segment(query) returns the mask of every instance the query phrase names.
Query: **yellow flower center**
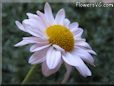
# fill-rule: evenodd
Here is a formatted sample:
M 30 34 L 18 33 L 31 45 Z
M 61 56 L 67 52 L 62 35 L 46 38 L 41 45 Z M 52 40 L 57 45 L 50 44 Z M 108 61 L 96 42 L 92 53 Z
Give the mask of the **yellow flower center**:
M 65 27 L 60 25 L 55 25 L 48 27 L 46 30 L 46 32 L 49 38 L 49 41 L 50 43 L 58 45 L 66 51 L 68 51 L 68 52 L 72 50 L 74 47 L 74 40 L 73 35 L 68 28 Z

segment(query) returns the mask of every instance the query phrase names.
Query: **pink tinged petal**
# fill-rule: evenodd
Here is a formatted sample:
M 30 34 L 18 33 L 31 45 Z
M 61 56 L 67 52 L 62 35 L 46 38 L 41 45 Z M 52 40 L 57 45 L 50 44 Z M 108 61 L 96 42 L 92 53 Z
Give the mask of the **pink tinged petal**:
M 45 41 L 41 39 L 36 37 L 23 37 L 23 40 L 15 45 L 13 46 L 19 47 L 17 46 L 21 46 L 32 43 L 40 43 L 38 42 Z
M 31 19 L 33 19 L 37 21 L 37 28 L 36 26 L 37 30 L 39 26 L 39 30 L 40 28 L 43 32 L 46 28 L 46 26 L 41 18 L 37 15 L 31 13 L 27 13 L 27 16 Z
M 73 32 L 77 30 L 79 25 L 77 22 L 74 22 L 70 24 L 69 27 L 71 30 L 72 32 L 73 30 Z
M 38 28 L 38 23 L 35 19 L 31 18 L 33 19 L 27 19 L 23 20 L 23 23 L 32 27 L 36 29 Z
M 41 32 L 39 32 L 41 31 L 37 32 L 32 28 L 28 25 L 24 25 L 24 27 L 25 27 L 27 32 L 34 36 L 39 37 L 41 38 L 42 36 Z
M 31 52 L 34 52 L 42 50 L 49 47 L 51 45 L 49 44 L 45 45 L 47 44 L 43 43 L 45 44 L 41 43 L 41 44 L 37 44 L 33 45 L 30 49 Z
M 32 27 L 33 29 L 38 30 L 41 32 L 43 31 L 44 28 L 45 30 L 45 26 L 44 25 L 39 18 L 39 17 L 36 19 L 33 18 L 29 19 L 25 19 L 23 22 L 23 23 Z
M 44 23 L 45 26 L 47 27 L 51 26 L 50 25 L 47 20 L 46 17 L 42 12 L 38 11 L 36 12 Z
M 75 44 L 75 48 L 76 46 L 83 47 L 89 49 L 93 49 L 91 47 L 87 42 L 83 41 L 77 41 Z
M 15 21 L 15 23 L 19 29 L 25 32 L 26 32 L 25 27 L 24 29 L 23 23 L 22 25 L 19 21 Z
M 46 60 L 45 56 L 48 49 L 49 48 L 45 48 L 44 50 L 36 52 L 30 57 L 28 62 L 31 64 L 36 64 L 44 62 Z
M 64 19 L 64 24 L 67 28 L 68 27 L 70 23 L 69 19 L 65 18 L 67 19 Z
M 90 55 L 92 54 L 90 54 L 85 50 L 78 47 L 77 48 L 76 47 L 72 53 L 73 54 L 76 56 L 78 56 L 83 60 L 88 63 L 94 66 L 94 60 L 92 56 Z
M 64 23 L 65 17 L 65 13 L 64 9 L 60 9 L 56 15 L 55 20 L 56 24 L 58 24 L 63 25 Z
M 64 74 L 64 78 L 62 82 L 62 83 L 66 83 L 64 82 L 68 81 L 69 78 L 72 71 L 72 66 L 68 65 L 70 64 L 65 63 L 66 71 L 65 76 Z
M 39 40 L 35 37 L 23 37 L 23 40 L 15 45 L 14 46 L 16 47 L 21 46 L 32 43 L 37 43 L 37 40 Z
M 59 70 L 62 63 L 62 59 L 57 66 L 55 66 L 57 67 L 53 69 L 49 69 L 46 63 L 46 61 L 42 63 L 42 71 L 43 75 L 47 77 L 55 73 Z
M 70 72 L 72 70 L 72 66 L 66 63 L 65 64 L 66 70 Z
M 39 47 L 43 46 L 45 46 L 41 44 L 43 43 L 39 44 L 35 44 L 30 47 L 30 52 L 33 52 L 33 50 Z
M 54 17 L 52 13 L 52 10 L 49 4 L 47 2 L 44 7 L 44 9 L 45 15 L 47 20 L 50 25 L 54 24 L 55 20 L 54 22 Z
M 37 13 L 43 22 L 46 27 L 50 26 L 49 25 L 45 15 L 41 12 L 39 11 L 37 11 Z
M 14 45 L 16 47 L 23 46 L 27 44 L 28 44 L 30 43 L 24 40 L 22 40 L 22 41 Z
M 53 47 L 59 51 L 64 52 L 65 52 L 65 50 L 59 46 L 54 44 Z
M 43 39 L 47 39 L 45 35 L 41 32 L 32 28 L 28 25 L 24 25 L 26 29 L 27 32 L 34 36 L 39 37 Z
M 50 47 L 48 51 L 47 50 L 46 61 L 47 65 L 49 69 L 53 69 L 58 65 L 61 60 L 61 52 L 56 50 L 52 47 Z
M 46 40 L 36 37 L 23 37 L 23 40 L 28 40 L 29 42 L 36 43 L 49 43 L 48 40 Z
M 79 56 L 74 56 L 69 53 L 66 53 L 66 54 L 62 56 L 64 61 L 70 65 L 75 66 L 78 71 L 79 71 L 82 76 L 86 77 L 87 76 L 91 76 L 91 71 L 89 69 L 81 59 L 82 58 L 77 57 Z
M 40 39 L 41 40 L 37 41 L 37 43 L 31 46 L 33 47 L 30 48 L 30 52 L 36 52 L 34 50 L 38 48 L 49 44 L 48 40 L 44 40 Z

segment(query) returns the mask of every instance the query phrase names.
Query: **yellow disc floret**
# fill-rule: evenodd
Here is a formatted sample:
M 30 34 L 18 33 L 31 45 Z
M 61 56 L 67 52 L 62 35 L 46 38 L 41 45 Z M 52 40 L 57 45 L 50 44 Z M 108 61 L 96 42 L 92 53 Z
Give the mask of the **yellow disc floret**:
M 49 38 L 49 41 L 50 43 L 58 45 L 66 51 L 68 51 L 68 52 L 72 50 L 74 47 L 74 40 L 73 35 L 68 28 L 65 27 L 60 25 L 55 25 L 48 27 L 46 30 L 46 32 Z

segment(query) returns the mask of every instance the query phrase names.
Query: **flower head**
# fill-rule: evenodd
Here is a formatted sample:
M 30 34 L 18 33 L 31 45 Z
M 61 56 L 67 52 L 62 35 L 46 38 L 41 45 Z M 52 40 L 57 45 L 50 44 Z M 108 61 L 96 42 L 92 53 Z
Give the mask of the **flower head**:
M 35 64 L 42 63 L 42 71 L 45 76 L 49 76 L 49 75 L 53 74 L 58 71 L 62 63 L 64 63 L 67 69 L 70 69 L 71 67 L 75 67 L 79 72 L 82 76 L 86 77 L 91 75 L 91 71 L 89 69 L 85 64 L 83 61 L 84 61 L 92 65 L 94 65 L 94 60 L 92 56 L 92 54 L 96 54 L 92 49 L 88 43 L 87 44 L 86 40 L 81 37 L 82 33 L 83 33 L 83 29 L 79 27 L 78 23 L 76 22 L 70 23 L 69 19 L 66 18 L 64 9 L 60 9 L 56 15 L 54 19 L 54 17 L 52 13 L 52 10 L 49 4 L 47 3 L 46 2 L 44 9 L 44 13 L 37 11 L 37 14 L 27 13 L 28 19 L 23 20 L 21 24 L 19 21 L 16 21 L 16 25 L 17 25 L 19 29 L 32 35 L 31 37 L 23 37 L 23 40 L 15 45 L 16 47 L 18 46 L 22 46 L 28 44 L 33 44 L 31 48 L 30 49 L 31 52 L 34 52 L 32 56 L 30 57 L 28 62 L 31 64 Z

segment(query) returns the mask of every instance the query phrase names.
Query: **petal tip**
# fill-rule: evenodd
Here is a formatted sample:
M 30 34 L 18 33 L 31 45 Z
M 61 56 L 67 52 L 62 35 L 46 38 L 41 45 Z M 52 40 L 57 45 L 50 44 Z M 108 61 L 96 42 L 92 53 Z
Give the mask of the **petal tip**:
M 51 7 L 48 2 L 46 2 L 44 8 L 44 9 L 49 8 L 47 9 L 51 9 Z
M 94 54 L 95 55 L 97 55 L 96 51 Z
M 65 11 L 63 7 L 60 11 L 63 13 L 61 14 L 65 14 Z
M 14 47 L 18 47 L 16 43 L 14 46 Z
M 16 20 L 15 23 L 17 25 L 17 27 L 20 22 Z
M 33 61 L 31 57 L 30 57 L 28 61 L 29 64 L 33 64 Z
M 27 16 L 31 15 L 29 14 L 31 13 L 26 13 Z
M 91 71 L 88 75 L 88 76 L 92 76 L 92 75 Z
M 19 47 L 20 46 L 18 42 L 17 44 L 14 45 L 14 47 Z
M 45 7 L 49 6 L 48 7 L 50 6 L 48 2 L 46 2 L 45 5 Z
M 92 73 L 90 72 L 88 72 L 87 75 L 83 75 L 81 76 L 88 77 L 92 76 Z
M 87 76 L 91 76 L 92 75 L 91 71 L 88 71 L 87 74 Z

